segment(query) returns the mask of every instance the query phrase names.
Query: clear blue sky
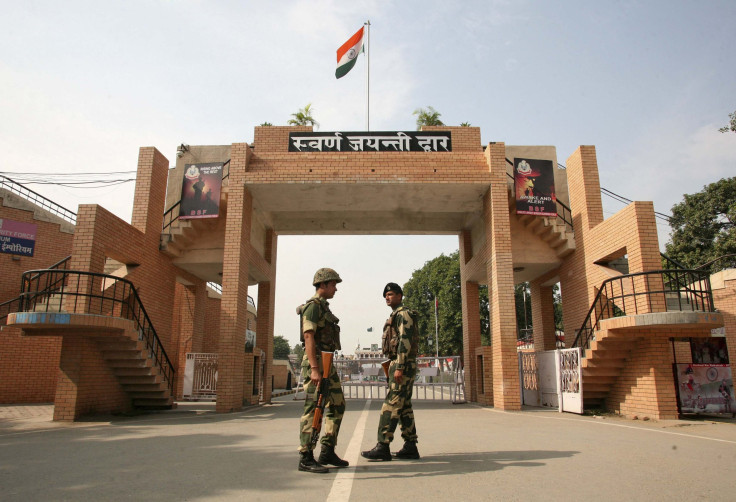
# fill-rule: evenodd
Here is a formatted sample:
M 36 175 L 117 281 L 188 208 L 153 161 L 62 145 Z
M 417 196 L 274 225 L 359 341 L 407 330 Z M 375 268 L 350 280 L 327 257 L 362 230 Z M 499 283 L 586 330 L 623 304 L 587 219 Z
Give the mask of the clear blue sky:
M 310 102 L 323 131 L 365 129 L 365 58 L 341 80 L 334 79 L 336 49 L 368 19 L 371 23 L 371 130 L 414 130 L 413 110 L 430 105 L 441 112 L 445 124 L 468 122 L 481 128 L 483 142 L 498 141 L 520 145 L 555 145 L 561 163 L 582 143 L 597 146 L 601 186 L 634 200 L 653 200 L 657 211 L 665 213 L 686 194 L 736 172 L 736 134 L 718 133 L 736 107 L 736 66 L 734 62 L 736 1 L 571 2 L 515 1 L 288 1 L 272 2 L 228 1 L 32 1 L 2 2 L 0 24 L 0 142 L 3 172 L 106 172 L 135 170 L 139 146 L 157 146 L 173 163 L 177 144 L 226 144 L 253 140 L 253 127 L 265 121 L 284 125 L 292 113 Z M 320 266 L 333 266 L 346 278 L 332 304 L 342 321 L 345 348 L 374 343 L 388 311 L 379 297 L 385 281 L 405 282 L 427 260 L 457 248 L 456 237 L 373 237 L 281 238 L 278 259 L 276 333 L 297 342 L 295 306 L 311 294 L 311 276 Z M 128 221 L 132 209 L 133 183 L 112 187 L 86 190 L 36 185 L 30 187 L 73 211 L 80 203 L 99 203 Z M 603 198 L 607 217 L 624 205 Z M 667 225 L 659 226 L 661 243 L 667 240 Z M 374 325 L 373 339 L 365 331 Z

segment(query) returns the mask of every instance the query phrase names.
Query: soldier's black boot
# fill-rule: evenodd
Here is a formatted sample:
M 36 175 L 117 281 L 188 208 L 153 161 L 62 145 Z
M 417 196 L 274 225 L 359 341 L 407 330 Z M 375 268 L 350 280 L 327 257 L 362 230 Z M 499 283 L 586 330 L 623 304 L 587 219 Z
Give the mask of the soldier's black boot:
M 393 456 L 398 459 L 419 459 L 420 457 L 417 447 L 415 442 L 410 442 L 406 441 L 403 446 L 402 449 L 397 452 L 393 453 Z
M 332 465 L 338 467 L 345 467 L 349 466 L 349 462 L 338 457 L 334 450 L 334 446 L 322 444 L 321 449 L 320 455 L 318 461 L 321 465 Z
M 317 473 L 326 473 L 330 471 L 327 468 L 323 466 L 314 459 L 313 452 L 310 450 L 305 452 L 300 452 L 300 458 L 298 468 L 299 471 L 303 471 Z
M 379 442 L 372 450 L 360 452 L 362 456 L 370 460 L 381 461 L 389 461 L 393 459 L 390 452 L 389 444 Z

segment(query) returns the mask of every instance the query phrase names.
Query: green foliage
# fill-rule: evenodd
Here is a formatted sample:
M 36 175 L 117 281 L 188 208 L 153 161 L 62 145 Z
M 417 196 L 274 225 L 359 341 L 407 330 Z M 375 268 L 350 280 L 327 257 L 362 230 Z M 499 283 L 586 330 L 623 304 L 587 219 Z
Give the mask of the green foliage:
M 288 356 L 291 351 L 288 341 L 281 335 L 274 336 L 274 340 L 273 359 L 288 359 Z
M 455 355 L 462 354 L 463 345 L 461 289 L 459 255 L 457 251 L 448 256 L 443 254 L 436 258 L 425 263 L 422 268 L 414 271 L 410 280 L 403 286 L 404 294 L 404 305 L 419 312 L 418 324 L 420 336 L 419 354 L 434 355 L 436 351 L 435 342 L 435 294 L 438 300 L 439 355 Z M 488 297 L 486 291 L 480 293 L 481 301 L 481 333 L 488 333 Z M 432 344 L 428 344 L 431 338 Z
M 733 113 L 729 114 L 729 117 L 730 121 L 728 125 L 723 127 L 719 129 L 719 132 L 723 133 L 730 132 L 735 132 L 736 134 L 736 111 Z
M 298 110 L 298 112 L 292 114 L 292 119 L 288 120 L 288 125 L 303 126 L 310 125 L 314 126 L 319 127 L 319 123 L 312 117 L 313 110 L 310 103 L 303 108 Z
M 304 352 L 304 348 L 300 342 L 293 347 L 291 353 L 296 355 L 296 359 L 299 365 L 301 362 L 303 358 Z
M 471 125 L 471 123 L 467 122 L 463 122 L 459 125 L 462 127 L 470 127 Z
M 427 109 L 421 108 L 414 111 L 413 114 L 417 116 L 416 120 L 417 130 L 420 130 L 422 126 L 443 126 L 444 124 L 440 119 L 441 114 L 432 107 L 428 105 Z
M 563 315 L 562 306 L 561 293 L 559 287 L 559 282 L 553 286 L 553 301 L 554 315 L 555 329 L 560 331 L 564 331 Z
M 264 122 L 259 125 L 261 126 L 273 126 L 273 124 L 269 122 Z
M 725 178 L 704 187 L 702 191 L 691 195 L 685 194 L 683 201 L 673 206 L 670 225 L 673 230 L 670 241 L 666 246 L 666 254 L 673 259 L 690 268 L 695 268 L 723 255 L 736 253 L 736 230 L 734 226 L 736 219 L 736 177 L 732 178 Z M 720 270 L 717 263 L 713 272 Z

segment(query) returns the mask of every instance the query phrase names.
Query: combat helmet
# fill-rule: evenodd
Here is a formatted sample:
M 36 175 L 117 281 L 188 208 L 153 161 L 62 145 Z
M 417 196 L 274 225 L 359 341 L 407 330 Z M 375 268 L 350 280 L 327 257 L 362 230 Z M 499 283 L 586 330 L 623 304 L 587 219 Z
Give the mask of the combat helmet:
M 314 286 L 324 282 L 328 282 L 333 280 L 339 283 L 343 281 L 338 274 L 334 269 L 328 268 L 321 268 L 315 273 L 313 281 Z

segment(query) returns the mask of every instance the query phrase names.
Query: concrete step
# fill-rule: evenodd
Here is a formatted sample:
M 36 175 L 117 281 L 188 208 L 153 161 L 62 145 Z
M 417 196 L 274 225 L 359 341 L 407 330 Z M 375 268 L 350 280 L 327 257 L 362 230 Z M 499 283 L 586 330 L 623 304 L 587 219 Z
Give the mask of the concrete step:
M 133 350 L 102 350 L 103 356 L 106 360 L 115 360 L 138 359 L 144 359 L 141 355 L 141 351 Z
M 163 382 L 163 378 L 160 374 L 158 375 L 119 375 L 116 370 L 116 375 L 120 383 L 125 386 L 130 385 L 150 385 L 159 384 Z M 117 369 L 122 371 L 122 368 Z
M 150 359 L 145 360 L 141 359 L 108 359 L 107 361 L 110 366 L 115 369 L 118 368 L 150 368 L 154 365 Z

